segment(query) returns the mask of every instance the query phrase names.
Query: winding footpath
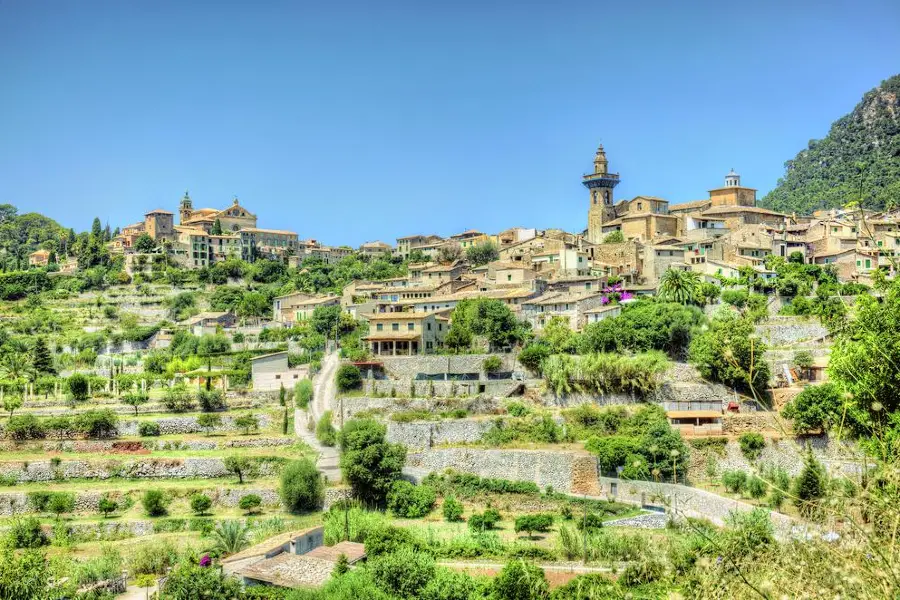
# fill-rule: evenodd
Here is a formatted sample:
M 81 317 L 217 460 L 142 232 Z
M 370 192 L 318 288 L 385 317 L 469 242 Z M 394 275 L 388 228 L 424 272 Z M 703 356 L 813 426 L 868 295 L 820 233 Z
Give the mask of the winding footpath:
M 326 411 L 332 409 L 336 395 L 335 376 L 339 363 L 339 355 L 338 351 L 332 351 L 323 358 L 321 370 L 313 379 L 314 388 L 313 399 L 309 406 L 309 412 L 295 408 L 294 423 L 296 435 L 311 447 L 319 454 L 316 463 L 318 469 L 323 472 L 329 481 L 339 481 L 341 477 L 339 465 L 339 454 L 336 447 L 323 446 L 317 439 L 315 433 L 315 425 Z M 312 431 L 308 426 L 309 419 L 313 422 Z

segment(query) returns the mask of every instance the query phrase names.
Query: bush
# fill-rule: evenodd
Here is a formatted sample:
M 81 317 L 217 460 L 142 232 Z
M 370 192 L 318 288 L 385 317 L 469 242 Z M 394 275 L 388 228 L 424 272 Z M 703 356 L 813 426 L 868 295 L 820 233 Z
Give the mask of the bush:
M 468 520 L 468 525 L 471 530 L 476 531 L 485 531 L 493 529 L 501 519 L 500 513 L 496 509 L 488 508 L 482 513 L 473 513 Z
M 213 390 L 202 390 L 197 394 L 197 398 L 200 405 L 200 409 L 205 412 L 217 411 L 226 408 L 226 404 L 224 394 L 222 390 L 217 389 Z
M 511 402 L 506 405 L 506 410 L 508 414 L 514 417 L 524 417 L 528 415 L 530 411 L 528 407 L 522 403 L 518 402 Z
M 406 547 L 417 548 L 419 545 L 409 530 L 393 526 L 387 525 L 373 529 L 365 536 L 365 551 L 370 558 L 384 554 L 390 554 L 395 553 Z
M 220 415 L 211 413 L 204 413 L 197 416 L 197 422 L 198 426 L 205 430 L 208 436 L 215 428 L 222 426 L 222 419 Z
M 491 355 L 484 359 L 482 363 L 482 367 L 485 372 L 489 374 L 499 372 L 502 366 L 502 361 L 499 356 Z
M 240 484 L 243 484 L 245 477 L 251 477 L 255 476 L 258 470 L 258 466 L 256 461 L 249 457 L 244 455 L 230 455 L 225 458 L 223 462 L 225 469 L 238 477 Z
M 235 418 L 234 423 L 235 427 L 243 431 L 244 435 L 249 435 L 253 431 L 257 431 L 259 427 L 259 418 L 249 413 Z
M 645 557 L 638 561 L 630 563 L 623 571 L 619 581 L 623 585 L 627 587 L 634 587 L 651 583 L 662 579 L 665 569 L 662 563 L 651 556 Z
M 191 410 L 194 406 L 194 400 L 192 395 L 188 389 L 182 384 L 167 389 L 163 400 L 163 405 L 169 410 L 173 412 L 185 412 Z
M 48 543 L 48 539 L 42 528 L 39 520 L 35 517 L 26 517 L 22 518 L 14 518 L 8 532 L 10 546 L 19 549 L 26 548 L 38 548 Z
M 760 499 L 764 497 L 768 491 L 768 487 L 765 481 L 754 475 L 748 478 L 745 485 L 745 490 L 750 497 L 754 499 Z
M 324 498 L 324 483 L 321 475 L 311 461 L 307 459 L 289 462 L 282 470 L 280 478 L 280 486 L 279 490 L 281 498 L 287 510 L 294 513 L 318 510 Z
M 734 493 L 741 493 L 744 489 L 747 480 L 747 476 L 745 472 L 740 470 L 725 470 L 722 475 L 722 483 L 729 492 Z
M 387 496 L 387 505 L 394 515 L 403 518 L 421 518 L 431 512 L 436 500 L 436 493 L 432 487 L 425 485 L 416 486 L 406 480 L 399 480 L 394 482 Z
M 723 290 L 721 293 L 721 300 L 726 303 L 737 308 L 743 308 L 747 303 L 749 296 L 747 290 Z
M 793 430 L 799 434 L 809 433 L 813 431 L 831 429 L 840 423 L 843 413 L 843 403 L 840 391 L 833 383 L 827 382 L 817 385 L 807 386 L 792 400 L 782 409 L 782 416 L 793 420 Z
M 89 394 L 89 389 L 88 378 L 84 375 L 80 373 L 74 373 L 65 381 L 70 393 L 75 401 L 80 402 L 87 401 Z
M 12 439 L 18 441 L 40 439 L 44 437 L 46 433 L 44 425 L 34 414 L 22 414 L 10 417 L 7 421 L 5 429 L 6 435 Z
M 207 514 L 212 505 L 212 500 L 207 495 L 198 493 L 191 496 L 190 503 L 191 510 L 198 516 Z
M 550 356 L 551 352 L 548 346 L 537 343 L 533 343 L 522 349 L 517 358 L 519 362 L 529 371 L 536 374 L 540 374 L 543 361 Z
M 579 530 L 586 530 L 590 532 L 602 529 L 604 525 L 602 517 L 595 513 L 588 513 L 580 518 L 575 520 L 576 526 Z
M 68 492 L 53 492 L 50 496 L 47 506 L 47 510 L 52 513 L 56 514 L 58 519 L 63 513 L 69 513 L 73 511 L 75 506 L 75 497 L 74 493 Z
M 106 518 L 111 514 L 118 510 L 118 503 L 114 500 L 110 498 L 107 494 L 104 494 L 98 502 L 98 511 Z
M 238 505 L 240 509 L 246 511 L 248 515 L 256 513 L 262 504 L 262 499 L 259 495 L 253 494 L 248 494 L 241 498 Z
M 151 540 L 133 547 L 129 553 L 128 564 L 130 575 L 164 575 L 169 567 L 175 564 L 178 558 L 178 551 L 171 541 L 167 539 Z
M 111 409 L 103 409 L 101 410 L 91 410 L 75 415 L 73 422 L 73 428 L 79 433 L 92 438 L 103 438 L 116 436 L 117 430 L 118 417 Z
M 751 462 L 757 460 L 765 446 L 765 440 L 762 435 L 756 432 L 745 432 L 739 436 L 739 443 L 742 454 Z
M 531 537 L 533 532 L 547 532 L 553 526 L 553 515 L 545 513 L 523 515 L 516 518 L 514 525 L 514 529 L 516 533 L 525 532 Z
M 361 374 L 359 368 L 351 364 L 344 364 L 339 367 L 336 376 L 336 383 L 339 391 L 345 392 L 357 389 L 361 386 L 362 382 Z
M 458 522 L 462 520 L 463 510 L 463 506 L 454 496 L 449 496 L 443 501 L 442 511 L 444 518 L 447 522 Z
M 316 438 L 322 445 L 331 447 L 335 445 L 337 436 L 337 433 L 332 424 L 332 411 L 329 410 L 324 412 L 316 426 Z
M 138 432 L 141 437 L 151 437 L 160 435 L 160 427 L 158 423 L 154 421 L 144 421 L 139 423 L 138 428 Z
M 161 490 L 153 489 L 149 489 L 143 494 L 141 502 L 144 509 L 148 516 L 153 517 L 164 516 L 167 512 L 168 499 Z
M 311 380 L 307 379 L 303 379 L 297 383 L 294 390 L 295 402 L 297 407 L 306 410 L 313 398 L 314 387 Z
M 379 587 L 399 598 L 419 598 L 421 591 L 434 576 L 435 572 L 434 558 L 424 553 L 417 552 L 408 546 L 404 546 L 392 553 L 378 555 L 368 561 L 367 568 L 371 574 L 372 578 Z
M 492 597 L 498 600 L 541 600 L 549 597 L 549 586 L 543 570 L 536 566 L 521 559 L 517 559 L 508 562 L 492 583 Z

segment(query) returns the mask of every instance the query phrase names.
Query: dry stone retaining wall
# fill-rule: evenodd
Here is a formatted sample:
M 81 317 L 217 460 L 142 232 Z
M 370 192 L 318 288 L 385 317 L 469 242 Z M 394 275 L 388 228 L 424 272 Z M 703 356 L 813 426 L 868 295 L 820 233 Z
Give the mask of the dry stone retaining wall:
M 522 386 L 522 382 L 510 380 L 444 381 L 413 380 L 408 378 L 395 380 L 364 380 L 364 390 L 367 395 L 402 396 L 409 397 L 412 389 L 415 397 L 431 397 L 446 398 L 469 397 L 479 395 L 491 397 L 506 397 L 511 395 Z
M 419 450 L 447 444 L 471 444 L 480 441 L 483 436 L 492 426 L 492 420 L 459 419 L 461 420 L 427 421 L 419 421 L 406 423 L 392 422 L 387 423 L 387 438 L 389 442 L 401 443 L 411 449 Z
M 470 414 L 500 414 L 504 412 L 504 402 L 498 399 L 481 397 L 469 398 L 401 398 L 379 397 L 345 397 L 338 404 L 343 407 L 344 418 L 349 419 L 362 411 L 374 411 L 386 416 L 399 412 L 411 410 L 430 412 L 436 414 L 457 409 L 464 409 Z
M 467 355 L 445 355 L 394 357 L 378 357 L 379 362 L 383 364 L 385 372 L 395 379 L 408 380 L 413 379 L 420 373 L 435 375 L 446 373 L 456 374 L 469 373 L 479 373 L 482 379 L 488 378 L 482 369 L 483 361 L 490 356 L 495 356 L 501 359 L 501 372 L 513 371 L 522 368 L 517 365 L 514 354 L 471 354 Z
M 818 339 L 828 335 L 828 330 L 816 320 L 793 317 L 773 317 L 762 323 L 756 325 L 756 333 L 768 344 L 772 346 L 787 346 L 806 341 Z
M 18 482 L 44 482 L 74 479 L 107 479 L 116 478 L 159 479 L 216 478 L 229 476 L 221 458 L 195 458 L 173 459 L 148 458 L 144 459 L 93 461 L 82 460 L 50 461 L 10 462 L 0 463 L 0 474 L 10 477 L 15 477 Z M 278 461 L 260 461 L 259 468 L 261 476 L 277 473 L 277 468 L 273 463 Z
M 599 493 L 596 460 L 593 456 L 583 453 L 560 451 L 528 450 L 488 450 L 461 448 L 448 448 L 408 454 L 406 464 L 411 470 L 418 473 L 439 472 L 451 469 L 459 472 L 475 474 L 481 477 L 535 482 L 541 489 L 551 487 L 558 492 L 595 495 Z

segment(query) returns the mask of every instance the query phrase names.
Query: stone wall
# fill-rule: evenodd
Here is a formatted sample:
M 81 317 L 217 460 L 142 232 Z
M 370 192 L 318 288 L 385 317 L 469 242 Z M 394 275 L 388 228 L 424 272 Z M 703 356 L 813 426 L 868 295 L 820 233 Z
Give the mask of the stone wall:
M 416 450 L 429 449 L 435 446 L 451 444 L 471 444 L 480 441 L 482 437 L 492 426 L 492 421 L 488 419 L 458 419 L 460 420 L 422 421 L 403 423 L 388 421 L 387 426 L 387 441 L 404 444 L 407 448 Z
M 845 475 L 855 479 L 863 472 L 865 463 L 862 454 L 854 443 L 845 440 L 837 441 L 824 436 L 806 436 L 794 439 L 769 439 L 761 452 L 759 458 L 751 463 L 741 452 L 739 442 L 735 440 L 729 440 L 721 452 L 710 449 L 691 448 L 691 455 L 688 476 L 693 481 L 708 480 L 707 465 L 710 460 L 714 461 L 717 478 L 726 470 L 741 470 L 748 473 L 757 472 L 761 465 L 779 467 L 783 469 L 792 477 L 798 476 L 803 467 L 805 448 L 809 447 L 817 460 L 825 466 L 829 473 L 836 476 Z
M 409 397 L 412 391 L 415 397 L 436 397 L 440 398 L 469 397 L 479 395 L 491 397 L 508 397 L 521 388 L 522 382 L 509 380 L 449 381 L 438 381 L 416 380 L 407 379 L 376 380 L 372 379 L 364 381 L 363 390 L 368 395 L 378 395 L 389 396 L 393 393 L 395 397 L 405 396 Z
M 800 317 L 791 317 L 781 316 L 771 318 L 764 322 L 756 325 L 756 332 L 769 346 L 786 346 L 796 344 L 800 342 L 818 339 L 827 335 L 828 331 L 818 320 L 808 319 Z
M 297 442 L 296 438 L 286 437 L 250 437 L 243 439 L 220 440 L 210 439 L 162 440 L 148 439 L 137 441 L 93 440 L 68 440 L 18 443 L 10 441 L 0 441 L 0 451 L 64 452 L 69 453 L 107 453 L 138 454 L 156 450 L 212 450 L 234 448 L 247 448 L 288 446 Z
M 567 451 L 521 450 L 487 450 L 463 448 L 448 448 L 408 454 L 406 464 L 411 470 L 418 473 L 439 472 L 450 469 L 483 477 L 535 482 L 542 490 L 549 486 L 558 492 L 594 495 L 599 494 L 596 459 L 587 453 Z
M 362 411 L 374 411 L 386 416 L 396 413 L 410 410 L 425 411 L 437 414 L 458 409 L 464 409 L 470 414 L 502 414 L 505 410 L 503 401 L 498 399 L 481 397 L 459 398 L 412 398 L 364 397 L 345 397 L 338 402 L 338 409 L 343 408 L 344 418 L 349 419 Z
M 346 500 L 352 500 L 353 496 L 351 488 L 347 487 L 327 487 L 325 490 L 323 506 L 322 510 L 327 511 L 336 503 Z
M 646 506 L 650 505 L 661 506 L 676 517 L 690 517 L 707 519 L 718 525 L 724 525 L 726 517 L 733 511 L 746 512 L 755 509 L 753 505 L 714 494 L 700 489 L 679 485 L 644 481 L 624 480 L 606 477 L 599 477 L 603 495 L 612 500 Z M 789 537 L 795 528 L 802 527 L 799 522 L 784 514 L 772 512 L 770 514 L 777 535 L 782 539 Z
M 187 434 L 205 432 L 206 430 L 200 427 L 195 416 L 183 416 L 179 417 L 166 417 L 153 420 L 160 426 L 160 435 Z M 117 435 L 122 436 L 134 436 L 138 435 L 139 420 L 122 420 L 117 427 Z M 223 433 L 233 433 L 241 431 L 234 424 L 235 416 L 222 415 L 222 425 L 214 428 L 212 432 Z M 255 414 L 259 421 L 259 430 L 264 430 L 273 426 L 272 417 L 266 413 L 259 412 Z
M 14 477 L 19 482 L 38 482 L 61 481 L 71 479 L 108 479 L 115 478 L 138 479 L 200 479 L 226 477 L 230 473 L 225 469 L 222 458 L 189 458 L 179 459 L 138 458 L 134 459 L 95 461 L 79 460 L 51 461 L 47 460 L 23 462 L 15 461 L 0 463 L 0 475 Z M 259 467 L 260 475 L 265 476 L 277 473 L 280 461 L 260 461 Z
M 500 358 L 502 365 L 499 371 L 506 372 L 522 369 L 516 362 L 514 354 L 471 354 L 469 355 L 435 355 L 398 357 L 378 357 L 379 362 L 383 363 L 385 372 L 393 379 L 415 379 L 418 374 L 436 375 L 448 372 L 452 374 L 473 373 L 479 373 L 482 380 L 488 378 L 482 369 L 483 361 L 489 356 L 496 356 Z
M 772 432 L 785 435 L 791 431 L 791 423 L 783 419 L 775 411 L 760 411 L 758 412 L 734 413 L 724 413 L 722 421 L 722 430 L 724 435 L 738 435 L 748 432 Z

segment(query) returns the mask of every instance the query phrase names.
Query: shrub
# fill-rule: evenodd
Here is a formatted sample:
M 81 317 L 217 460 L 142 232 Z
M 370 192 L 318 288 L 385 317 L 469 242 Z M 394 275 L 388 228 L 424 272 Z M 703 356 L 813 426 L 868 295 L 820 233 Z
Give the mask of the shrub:
M 212 501 L 207 495 L 199 493 L 191 495 L 190 502 L 191 509 L 197 516 L 207 514 L 212 505 Z
M 404 546 L 392 553 L 378 555 L 368 561 L 367 568 L 376 584 L 399 598 L 418 598 L 422 589 L 434 577 L 435 571 L 434 559 L 427 554 L 415 551 L 408 546 Z
M 426 516 L 432 509 L 436 500 L 436 493 L 432 487 L 425 485 L 416 486 L 406 480 L 399 480 L 394 482 L 387 496 L 387 506 L 396 516 L 404 518 L 420 518 Z
M 544 532 L 549 531 L 553 524 L 553 515 L 545 513 L 523 515 L 516 518 L 514 525 L 514 529 L 516 533 L 524 531 L 531 537 L 533 532 Z
M 205 412 L 210 412 L 225 409 L 226 405 L 224 394 L 221 390 L 216 389 L 212 390 L 202 390 L 197 394 L 197 398 L 200 405 L 200 409 Z
M 471 530 L 476 531 L 485 531 L 493 529 L 501 519 L 500 513 L 496 509 L 488 508 L 482 513 L 473 513 L 468 520 L 468 525 Z
M 173 412 L 185 412 L 191 410 L 194 406 L 194 400 L 192 395 L 188 389 L 182 384 L 167 388 L 163 401 L 163 405 L 169 410 Z
M 529 408 L 525 405 L 519 402 L 511 402 L 506 405 L 507 413 L 514 417 L 523 417 L 529 414 Z
M 458 522 L 462 520 L 463 510 L 463 505 L 454 496 L 449 496 L 443 501 L 442 511 L 444 518 L 447 522 Z
M 498 600 L 541 600 L 549 597 L 549 586 L 544 573 L 542 569 L 522 559 L 518 559 L 508 562 L 492 583 L 492 597 Z
M 128 565 L 130 574 L 139 575 L 164 575 L 168 568 L 175 564 L 178 558 L 178 551 L 170 539 L 156 539 L 134 546 L 129 553 Z
M 623 571 L 619 580 L 621 584 L 627 587 L 633 587 L 648 584 L 662 579 L 665 571 L 663 564 L 652 556 L 645 556 L 640 560 L 629 564 Z
M 138 432 L 141 437 L 145 437 L 160 436 L 160 427 L 158 423 L 154 421 L 144 421 L 139 423 L 138 428 Z
M 563 396 L 576 392 L 591 394 L 601 394 L 624 393 L 643 397 L 657 389 L 661 380 L 660 376 L 667 368 L 669 364 L 664 354 L 658 351 L 652 351 L 632 356 L 612 353 L 599 353 L 576 356 L 564 355 L 553 355 L 543 362 L 543 376 L 548 387 L 556 396 Z
M 740 470 L 725 470 L 722 475 L 722 483 L 729 492 L 734 493 L 741 493 L 744 489 L 745 483 L 746 485 L 747 476 L 745 472 Z
M 801 434 L 819 430 L 828 430 L 839 424 L 843 414 L 843 403 L 840 391 L 833 383 L 827 382 L 817 385 L 807 386 L 792 400 L 782 409 L 782 415 L 786 418 L 793 420 L 793 428 L 795 432 Z
M 300 512 L 317 510 L 324 498 L 324 483 L 321 475 L 311 461 L 306 459 L 289 462 L 282 470 L 280 478 L 280 486 L 279 490 L 282 501 L 287 509 L 292 512 Z
M 793 493 L 795 497 L 794 501 L 801 513 L 807 517 L 813 516 L 816 512 L 820 501 L 826 494 L 828 482 L 824 467 L 814 458 L 811 451 L 807 450 L 804 459 L 804 466 L 800 473 L 794 481 Z
M 336 442 L 337 433 L 332 424 L 332 413 L 330 410 L 324 412 L 316 426 L 316 438 L 323 446 L 334 446 Z
M 161 590 L 159 596 L 167 598 L 242 598 L 242 588 L 238 579 L 224 574 L 217 569 L 195 565 L 188 561 L 183 561 L 169 573 Z
M 40 520 L 35 517 L 14 518 L 8 532 L 10 546 L 19 549 L 26 548 L 38 548 L 48 543 L 48 539 L 41 526 Z
M 57 516 L 57 520 L 62 514 L 73 512 L 75 505 L 75 497 L 74 493 L 68 492 L 54 492 L 51 495 L 47 504 L 47 510 Z
M 297 407 L 306 410 L 313 398 L 314 387 L 311 380 L 307 379 L 303 379 L 297 383 L 294 389 L 295 402 Z
M 113 437 L 117 432 L 118 417 L 111 409 L 103 409 L 101 410 L 90 410 L 75 416 L 73 422 L 73 428 L 78 432 L 88 437 L 97 438 Z
M 768 489 L 766 482 L 757 476 L 753 475 L 748 478 L 745 485 L 745 489 L 750 498 L 757 499 L 763 498 L 766 494 Z
M 139 392 L 126 393 L 122 398 L 122 402 L 127 405 L 132 406 L 137 417 L 139 407 L 149 401 L 149 397 L 147 394 Z
M 345 392 L 357 389 L 361 386 L 362 380 L 361 374 L 359 368 L 351 364 L 344 364 L 339 367 L 336 376 L 336 383 L 340 392 Z
M 370 558 L 384 554 L 390 554 L 395 553 L 406 547 L 417 548 L 419 545 L 409 530 L 389 525 L 377 528 L 369 532 L 365 539 L 365 551 Z
M 489 374 L 499 372 L 502 366 L 502 361 L 499 356 L 491 355 L 484 359 L 482 363 L 482 367 L 485 372 Z
M 804 350 L 799 350 L 794 353 L 793 362 L 795 366 L 802 369 L 806 369 L 811 367 L 814 363 L 814 359 L 811 352 Z
M 536 374 L 540 374 L 543 361 L 550 356 L 551 352 L 548 346 L 538 343 L 533 343 L 522 349 L 517 358 L 520 363 L 529 371 Z
M 259 427 L 259 419 L 254 415 L 248 413 L 234 419 L 234 425 L 239 429 L 243 431 L 244 435 L 249 435 L 251 431 L 257 431 Z
M 721 300 L 724 302 L 737 308 L 743 308 L 747 303 L 749 296 L 747 290 L 722 290 L 721 295 Z
M 118 508 L 118 503 L 114 500 L 110 498 L 107 494 L 104 494 L 98 502 L 98 510 L 103 516 L 105 518 L 116 511 Z
M 87 401 L 89 394 L 89 387 L 88 378 L 84 375 L 80 373 L 75 373 L 66 380 L 66 384 L 70 393 L 75 401 L 80 402 Z
M 161 490 L 153 489 L 149 489 L 143 494 L 141 502 L 144 509 L 148 516 L 153 517 L 164 516 L 167 512 L 168 499 Z
M 253 494 L 248 494 L 241 498 L 238 505 L 240 509 L 245 511 L 249 514 L 255 514 L 262 504 L 262 499 L 259 495 Z
M 40 439 L 44 437 L 46 432 L 43 424 L 34 414 L 22 414 L 10 417 L 7 421 L 5 429 L 6 435 L 12 439 L 18 441 Z
M 595 513 L 587 513 L 580 518 L 575 520 L 576 526 L 579 530 L 595 531 L 603 528 L 604 524 L 601 516 Z
M 758 459 L 762 451 L 765 447 L 765 440 L 762 435 L 756 432 L 744 432 L 739 438 L 739 443 L 742 454 L 750 461 L 754 461 Z
M 222 425 L 222 419 L 220 415 L 212 413 L 204 413 L 197 416 L 197 424 L 206 431 L 208 436 L 213 430 Z

